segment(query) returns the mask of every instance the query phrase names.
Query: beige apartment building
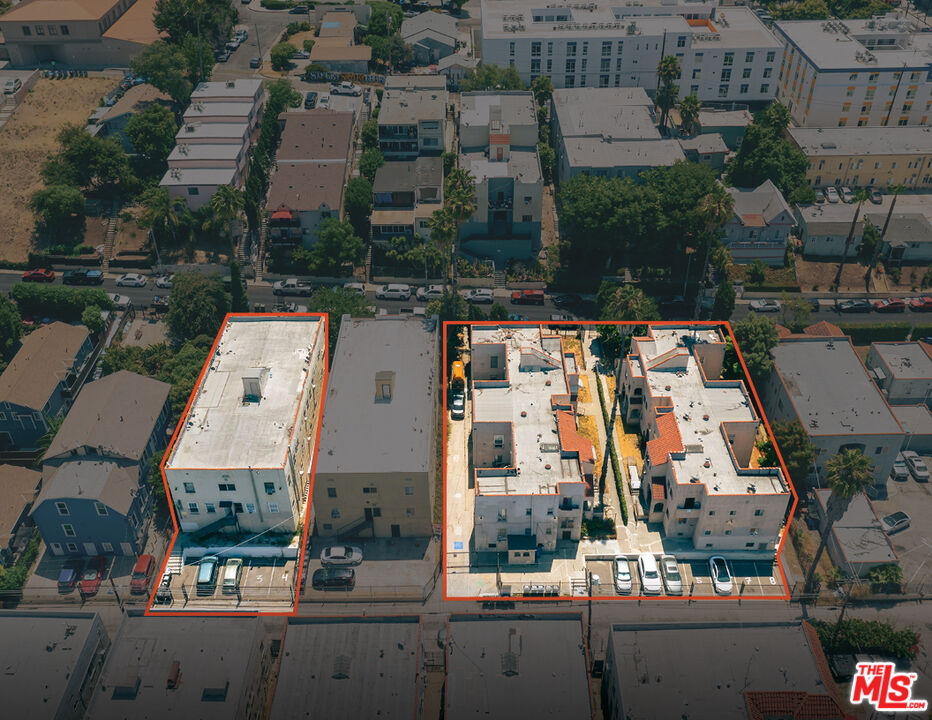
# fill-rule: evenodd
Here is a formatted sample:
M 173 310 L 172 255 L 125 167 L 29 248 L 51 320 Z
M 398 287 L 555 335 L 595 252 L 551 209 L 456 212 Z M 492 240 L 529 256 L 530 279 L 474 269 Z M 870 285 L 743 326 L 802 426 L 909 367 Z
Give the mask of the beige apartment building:
M 327 537 L 421 537 L 433 534 L 432 508 L 436 482 L 437 404 L 438 348 L 439 322 L 434 317 L 385 315 L 367 319 L 343 317 L 329 379 L 313 492 L 316 534 Z

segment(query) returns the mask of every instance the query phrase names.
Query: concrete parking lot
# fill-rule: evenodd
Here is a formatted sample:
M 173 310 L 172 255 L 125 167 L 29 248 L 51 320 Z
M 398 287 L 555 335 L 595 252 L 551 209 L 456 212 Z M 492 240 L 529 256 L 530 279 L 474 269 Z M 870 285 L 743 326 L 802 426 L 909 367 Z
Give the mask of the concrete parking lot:
M 281 603 L 288 610 L 294 601 L 293 587 L 295 564 L 294 559 L 276 558 L 244 558 L 239 595 L 223 593 L 221 587 L 224 565 L 222 561 L 218 570 L 216 584 L 208 591 L 198 589 L 196 584 L 198 565 L 196 559 L 183 566 L 180 578 L 173 578 L 171 586 L 174 596 L 173 608 L 182 607 L 186 610 L 197 609 L 200 604 L 212 610 L 234 609 L 247 605 L 271 603 Z
M 918 483 L 911 477 L 904 482 L 887 481 L 888 497 L 884 500 L 872 500 L 878 519 L 898 511 L 905 511 L 910 516 L 910 528 L 888 536 L 899 559 L 904 581 L 908 587 L 917 587 L 932 573 L 932 500 L 932 483 Z M 926 464 L 932 466 L 932 457 L 924 457 Z

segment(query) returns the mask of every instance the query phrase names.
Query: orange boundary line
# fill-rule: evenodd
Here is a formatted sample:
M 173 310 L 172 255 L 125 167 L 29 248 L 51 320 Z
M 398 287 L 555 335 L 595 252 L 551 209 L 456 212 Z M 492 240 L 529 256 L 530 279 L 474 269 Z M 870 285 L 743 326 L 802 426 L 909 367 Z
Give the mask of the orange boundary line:
M 160 463 L 160 469 L 172 520 L 174 533 L 165 555 L 157 581 L 152 590 L 144 615 L 154 617 L 170 617 L 174 615 L 196 617 L 250 617 L 269 616 L 292 617 L 297 615 L 306 545 L 316 469 L 329 370 L 329 315 L 325 313 L 228 313 L 212 345 L 193 390 Z M 185 425 L 191 407 L 216 350 L 218 344 L 230 320 L 237 317 L 286 318 L 315 317 L 323 320 L 324 326 L 324 371 L 318 415 L 317 432 L 309 482 L 308 500 L 305 510 L 303 534 L 296 570 L 295 602 L 292 610 L 279 612 L 245 611 L 218 612 L 175 610 L 160 610 L 153 612 L 151 608 L 160 582 L 164 575 L 171 552 L 178 538 L 180 530 L 164 468 L 174 450 L 181 430 Z
M 511 325 L 548 327 L 624 325 L 631 326 L 706 327 L 725 328 L 731 340 L 745 376 L 744 381 L 750 389 L 759 413 L 775 451 L 793 500 L 775 555 L 776 563 L 779 569 L 784 591 L 782 595 L 738 596 L 654 596 L 638 595 L 616 596 L 592 596 L 593 601 L 631 601 L 650 600 L 699 602 L 704 601 L 735 601 L 790 600 L 790 591 L 781 559 L 782 553 L 798 503 L 798 496 L 774 437 L 755 388 L 750 379 L 745 362 L 728 321 L 584 321 L 562 322 L 530 321 L 445 321 L 443 325 L 443 398 L 444 402 L 443 439 L 443 523 L 441 543 L 443 588 L 443 601 L 508 601 L 519 602 L 588 601 L 591 597 L 567 596 L 454 596 L 447 593 L 447 495 L 446 491 L 447 469 L 447 395 L 448 391 L 447 372 L 447 330 L 449 325 L 476 326 L 504 326 Z

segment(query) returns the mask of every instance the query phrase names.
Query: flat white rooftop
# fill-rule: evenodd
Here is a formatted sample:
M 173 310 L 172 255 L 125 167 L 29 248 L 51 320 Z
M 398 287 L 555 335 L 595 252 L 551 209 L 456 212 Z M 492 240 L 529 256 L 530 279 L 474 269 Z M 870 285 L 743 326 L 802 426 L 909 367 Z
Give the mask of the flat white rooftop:
M 911 342 L 877 342 L 872 344 L 872 349 L 883 361 L 882 367 L 885 375 L 891 376 L 895 379 L 909 380 L 914 379 L 932 379 L 932 359 L 924 347 L 917 341 Z
M 259 79 L 245 78 L 238 78 L 234 80 L 207 82 L 199 83 L 192 92 L 191 97 L 192 102 L 197 101 L 206 101 L 231 98 L 253 97 L 261 90 L 263 80 Z
M 219 101 L 217 102 L 192 102 L 184 113 L 183 118 L 185 123 L 202 120 L 207 121 L 216 118 L 224 118 L 231 117 L 248 119 L 254 109 L 254 104 L 250 102 L 232 101 Z
M 196 396 L 166 467 L 174 469 L 266 468 L 283 466 L 302 391 L 309 369 L 309 359 L 326 340 L 319 317 L 234 317 L 225 325 L 208 370 L 195 392 Z M 255 375 L 259 369 L 268 369 L 260 402 L 245 402 L 243 375 Z
M 660 139 L 653 113 L 653 104 L 643 88 L 585 88 L 554 89 L 552 100 L 562 136 L 566 138 L 577 137 L 593 137 L 631 140 Z

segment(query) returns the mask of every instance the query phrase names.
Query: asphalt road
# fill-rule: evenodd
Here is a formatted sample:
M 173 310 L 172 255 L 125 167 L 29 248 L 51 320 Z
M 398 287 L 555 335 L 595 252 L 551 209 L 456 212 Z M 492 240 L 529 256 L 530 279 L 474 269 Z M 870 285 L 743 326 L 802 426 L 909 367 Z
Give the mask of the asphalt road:
M 225 80 L 259 75 L 259 70 L 249 68 L 249 62 L 252 57 L 257 56 L 268 58 L 270 48 L 277 41 L 288 22 L 308 20 L 308 15 L 291 15 L 287 10 L 277 11 L 268 11 L 261 8 L 258 0 L 253 0 L 249 6 L 243 5 L 237 0 L 233 3 L 239 12 L 239 22 L 236 27 L 245 27 L 249 34 L 247 40 L 236 50 L 232 52 L 229 60 L 224 63 L 218 63 L 214 66 L 212 80 Z

